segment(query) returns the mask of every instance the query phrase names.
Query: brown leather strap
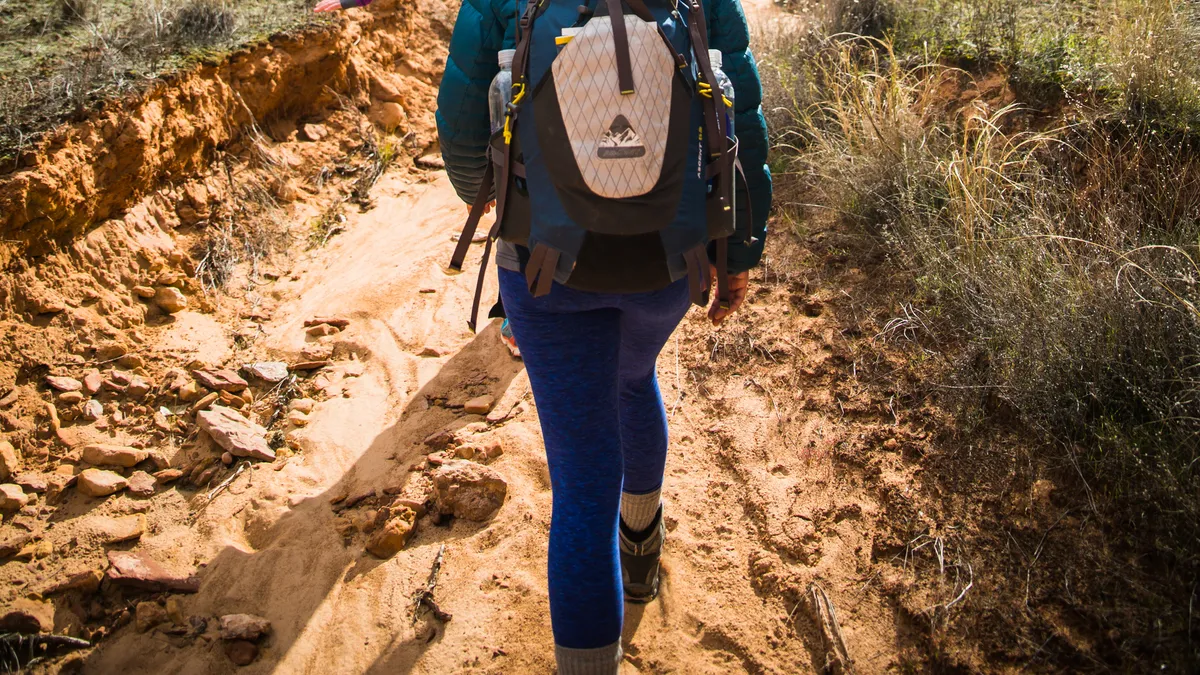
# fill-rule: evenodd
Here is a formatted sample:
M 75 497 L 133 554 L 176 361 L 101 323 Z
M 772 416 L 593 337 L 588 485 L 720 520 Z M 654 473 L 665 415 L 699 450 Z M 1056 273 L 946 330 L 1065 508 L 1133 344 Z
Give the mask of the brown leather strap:
M 684 255 L 687 266 L 690 299 L 693 304 L 703 307 L 707 305 L 711 283 L 710 268 L 704 244 L 701 244 L 687 251 Z
M 493 141 L 491 158 L 496 167 L 496 171 L 497 175 L 503 175 L 507 177 L 506 169 L 513 175 L 522 178 L 526 178 L 526 173 L 524 163 L 512 158 L 504 153 L 502 137 L 498 136 Z
M 615 50 L 619 89 L 621 95 L 629 95 L 635 93 L 627 31 L 622 4 L 622 0 L 607 0 L 608 11 L 611 24 Z
M 490 259 L 491 252 L 494 241 L 498 238 L 501 224 L 499 217 L 490 230 L 485 246 L 477 279 L 470 317 L 468 324 L 471 331 L 475 334 L 477 327 L 477 320 L 486 276 Z
M 730 287 L 730 278 L 728 266 L 728 237 L 723 237 L 716 240 L 716 258 L 718 301 L 721 308 L 726 309 L 730 307 L 731 300 Z
M 541 297 L 548 294 L 552 288 L 560 252 L 539 242 L 534 248 L 526 265 L 525 273 L 527 284 L 531 293 L 535 297 Z
M 450 268 L 456 271 L 461 271 L 467 253 L 474 237 L 478 224 L 482 218 L 486 208 L 491 199 L 494 177 L 493 163 L 489 160 L 480 187 L 456 246 L 450 264 Z M 499 212 L 497 212 L 497 222 L 499 222 Z

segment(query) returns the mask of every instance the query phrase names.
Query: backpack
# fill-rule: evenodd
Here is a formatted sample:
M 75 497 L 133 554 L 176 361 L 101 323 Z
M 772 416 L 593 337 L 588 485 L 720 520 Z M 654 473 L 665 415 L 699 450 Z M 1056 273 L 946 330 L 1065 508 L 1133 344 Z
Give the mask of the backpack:
M 658 0 L 652 7 L 642 0 L 544 0 L 528 0 L 518 24 L 511 99 L 504 127 L 490 138 L 485 176 L 451 259 L 450 269 L 460 271 L 484 210 L 495 195 L 497 218 L 487 237 L 468 326 L 474 331 L 492 244 L 499 236 L 530 251 L 524 267 L 528 286 L 535 298 L 549 293 L 558 273 L 560 283 L 589 290 L 576 263 L 586 241 L 625 242 L 655 250 L 655 263 L 646 263 L 641 256 L 617 255 L 624 260 L 603 261 L 601 275 L 618 276 L 631 265 L 658 264 L 652 275 L 666 282 L 687 276 L 692 303 L 706 306 L 712 281 L 709 263 L 710 245 L 715 262 L 719 303 L 729 306 L 728 238 L 735 234 L 733 199 L 738 177 L 745 186 L 734 138 L 729 137 L 726 119 L 732 117 L 731 103 L 721 93 L 710 61 L 702 0 Z M 572 37 L 564 35 L 563 28 L 579 28 Z

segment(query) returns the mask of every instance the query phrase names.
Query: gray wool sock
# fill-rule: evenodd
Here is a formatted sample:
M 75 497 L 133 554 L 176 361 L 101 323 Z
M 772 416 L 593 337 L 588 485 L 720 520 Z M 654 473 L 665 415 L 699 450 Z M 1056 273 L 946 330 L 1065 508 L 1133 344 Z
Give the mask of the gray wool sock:
M 635 532 L 641 532 L 649 528 L 656 516 L 661 502 L 661 489 L 650 493 L 638 495 L 623 492 L 621 497 L 620 512 L 621 519 L 628 528 Z
M 615 675 L 619 672 L 619 668 L 622 658 L 622 651 L 620 640 L 610 645 L 598 648 L 588 649 L 573 649 L 556 645 L 555 650 L 558 675 Z

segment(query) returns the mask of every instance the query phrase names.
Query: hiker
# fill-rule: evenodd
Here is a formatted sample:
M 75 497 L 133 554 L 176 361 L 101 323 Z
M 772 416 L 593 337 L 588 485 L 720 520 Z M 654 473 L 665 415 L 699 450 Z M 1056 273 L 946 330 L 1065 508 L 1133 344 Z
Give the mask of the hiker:
M 638 0 L 549 0 L 539 6 L 519 0 L 466 0 L 460 9 L 439 94 L 438 125 L 442 153 L 452 183 L 464 201 L 474 202 L 476 222 L 495 198 L 499 215 L 495 228 L 501 298 L 528 372 L 541 422 L 553 492 L 548 575 L 552 626 L 559 674 L 618 672 L 624 602 L 648 603 L 660 592 L 659 563 L 665 532 L 661 495 L 668 442 L 667 419 L 655 372 L 656 357 L 692 303 L 703 302 L 715 271 L 720 289 L 708 313 L 717 326 L 745 299 L 749 271 L 761 258 L 771 194 L 765 122 L 760 109 L 761 88 L 749 45 L 748 27 L 739 0 L 706 0 L 702 12 Z M 712 48 L 735 91 L 732 120 L 745 179 L 734 181 L 734 170 L 717 177 L 726 190 L 733 185 L 736 233 L 710 242 L 713 225 L 706 217 L 712 183 L 696 166 L 704 129 L 713 129 L 698 100 L 704 83 L 669 75 L 677 70 L 715 84 L 715 73 L 694 75 Z M 669 117 L 682 112 L 687 149 L 656 147 L 652 138 L 654 113 L 610 115 L 635 100 L 637 86 L 645 87 L 641 97 L 671 101 Z M 516 118 L 495 134 L 489 118 L 489 85 L 503 61 L 510 63 Z M 620 43 L 663 50 L 663 36 L 687 60 L 683 68 L 667 62 L 666 89 L 653 90 L 647 58 L 624 59 Z M 636 186 L 620 185 L 648 157 L 677 168 Z M 656 21 L 662 29 L 642 31 L 635 20 L 626 31 L 613 31 L 611 18 L 592 31 L 591 23 L 619 13 Z M 707 45 L 699 45 L 680 19 L 699 29 L 707 16 Z M 601 198 L 620 195 L 623 188 L 638 204 L 629 208 Z M 592 55 L 571 61 L 566 55 L 575 40 Z M 452 266 L 461 266 L 470 236 L 462 236 Z M 605 155 L 626 168 L 605 176 Z M 674 181 L 674 192 L 657 187 Z
M 454 189 L 472 207 L 450 265 L 461 270 L 479 221 L 494 204 L 498 216 L 486 242 L 470 323 L 474 330 L 491 251 L 495 244 L 502 304 L 526 365 L 540 418 L 553 492 L 548 568 L 551 621 L 560 675 L 618 672 L 624 604 L 654 601 L 660 590 L 660 557 L 666 532 L 661 497 L 668 441 L 667 417 L 654 370 L 658 354 L 692 304 L 711 305 L 707 317 L 718 326 L 746 299 L 749 272 L 761 258 L 772 194 L 760 84 L 749 46 L 749 31 L 739 0 L 668 3 L 661 0 L 464 0 L 454 29 L 438 99 L 437 123 L 442 154 Z M 492 92 L 504 96 L 501 121 L 488 109 Z M 490 87 L 508 72 L 511 86 Z M 356 0 L 324 0 L 330 7 Z

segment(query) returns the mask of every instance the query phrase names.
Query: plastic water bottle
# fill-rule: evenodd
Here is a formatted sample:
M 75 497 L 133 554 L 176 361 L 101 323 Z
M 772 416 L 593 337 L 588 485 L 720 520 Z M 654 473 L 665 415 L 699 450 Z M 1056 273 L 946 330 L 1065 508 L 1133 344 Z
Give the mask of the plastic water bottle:
M 512 96 L 512 64 L 515 53 L 515 49 L 501 50 L 498 54 L 499 65 L 501 69 L 491 83 L 488 97 L 492 132 L 496 133 L 503 129 L 507 112 L 507 108 Z
M 734 127 L 734 122 L 732 112 L 732 105 L 735 99 L 735 92 L 731 81 L 722 69 L 723 65 L 723 58 L 722 53 L 718 50 L 709 50 L 709 56 L 717 82 L 716 86 L 730 103 L 730 107 L 726 112 L 726 117 L 727 135 L 731 138 L 735 138 Z
M 728 138 L 736 138 L 734 127 L 733 103 L 735 99 L 735 93 L 731 80 L 723 70 L 723 56 L 719 50 L 709 50 L 709 58 L 717 81 L 715 86 L 729 102 L 729 106 L 725 111 L 726 131 Z M 730 206 L 736 214 L 736 185 L 735 187 Z M 731 174 L 729 180 L 737 180 Z M 711 190 L 711 182 L 708 190 Z

